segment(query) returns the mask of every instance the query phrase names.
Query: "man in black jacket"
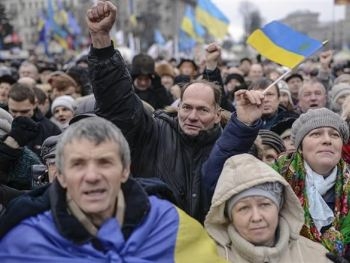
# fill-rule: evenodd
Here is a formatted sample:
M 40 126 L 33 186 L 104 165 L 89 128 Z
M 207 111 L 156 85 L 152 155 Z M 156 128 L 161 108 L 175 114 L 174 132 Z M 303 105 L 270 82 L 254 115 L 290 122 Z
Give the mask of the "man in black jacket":
M 37 107 L 35 100 L 34 92 L 30 88 L 25 85 L 17 83 L 13 85 L 9 93 L 9 98 L 8 105 L 10 114 L 15 118 L 20 116 L 23 117 L 28 117 L 30 118 L 39 125 L 39 129 L 35 137 L 28 142 L 26 137 L 22 139 L 25 140 L 25 144 L 21 145 L 19 142 L 20 147 L 26 146 L 40 157 L 40 149 L 42 144 L 47 137 L 60 134 L 61 130 L 54 124 L 43 115 Z M 24 136 L 19 135 L 17 139 Z
M 201 186 L 201 167 L 206 160 L 215 142 L 219 138 L 222 129 L 220 125 L 221 111 L 220 107 L 221 95 L 220 88 L 213 83 L 204 80 L 192 82 L 183 87 L 177 114 L 168 114 L 163 111 L 156 111 L 152 117 L 143 107 L 141 101 L 133 90 L 132 81 L 125 64 L 119 52 L 114 49 L 110 39 L 109 32 L 115 22 L 116 14 L 116 8 L 110 8 L 111 2 L 99 1 L 97 8 L 87 21 L 92 41 L 92 45 L 88 60 L 91 80 L 96 101 L 96 114 L 111 121 L 120 128 L 127 139 L 131 149 L 132 161 L 131 167 L 133 174 L 145 177 L 157 177 L 167 183 L 174 193 L 178 206 L 202 223 L 206 212 L 203 206 L 203 194 Z M 258 125 L 250 121 L 257 119 L 249 109 L 252 104 L 260 105 L 263 96 L 260 92 L 252 91 L 243 91 L 244 103 L 239 103 L 237 108 L 238 118 L 234 114 L 230 122 L 239 130 L 240 136 L 237 140 L 238 143 L 252 144 L 257 134 L 250 125 Z M 207 47 L 206 63 L 207 67 L 202 76 L 212 79 L 213 75 L 221 75 L 216 66 L 220 53 L 220 47 L 214 43 Z M 239 144 L 236 149 L 241 149 Z

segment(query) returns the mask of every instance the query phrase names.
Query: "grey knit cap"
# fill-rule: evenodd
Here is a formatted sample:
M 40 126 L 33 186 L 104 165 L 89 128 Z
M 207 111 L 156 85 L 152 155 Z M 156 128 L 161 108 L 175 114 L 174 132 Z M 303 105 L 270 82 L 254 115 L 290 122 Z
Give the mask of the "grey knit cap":
M 260 184 L 245 190 L 237 194 L 232 196 L 226 203 L 226 213 L 229 219 L 232 221 L 232 210 L 235 204 L 242 199 L 247 197 L 256 196 L 260 196 L 265 197 L 269 199 L 274 203 L 275 203 L 279 210 L 282 207 L 283 203 L 283 192 L 284 186 L 278 182 L 265 182 L 267 183 Z
M 326 108 L 320 108 L 318 109 L 310 109 L 305 113 L 301 114 L 297 120 L 293 123 L 292 127 L 291 138 L 295 147 L 298 148 L 302 141 L 305 136 L 312 130 L 323 127 L 329 127 L 333 128 L 338 131 L 342 139 L 344 144 L 348 142 L 349 136 L 349 128 L 346 122 L 342 120 L 340 116 L 332 111 Z

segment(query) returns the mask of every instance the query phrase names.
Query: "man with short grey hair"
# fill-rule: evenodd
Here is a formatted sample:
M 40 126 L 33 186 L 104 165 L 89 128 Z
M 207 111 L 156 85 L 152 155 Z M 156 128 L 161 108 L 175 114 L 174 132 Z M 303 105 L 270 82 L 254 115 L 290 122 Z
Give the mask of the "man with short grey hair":
M 308 111 L 311 107 L 313 109 L 326 107 L 327 101 L 327 94 L 326 90 L 324 86 L 321 82 L 313 80 L 309 80 L 311 81 L 305 81 L 299 91 L 299 98 L 298 107 L 300 112 L 297 113 L 304 113 Z
M 200 224 L 168 201 L 159 199 L 155 195 L 148 196 L 140 185 L 134 179 L 129 178 L 130 164 L 130 150 L 126 140 L 121 132 L 114 124 L 100 117 L 90 117 L 79 121 L 69 126 L 56 146 L 56 160 L 58 175 L 44 195 L 33 201 L 44 207 L 36 214 L 22 219 L 14 218 L 21 223 L 4 230 L 2 221 L 0 232 L 0 261 L 13 262 L 138 262 L 150 263 L 155 262 L 188 262 L 192 256 L 199 262 L 220 262 L 213 242 Z M 11 217 L 7 219 L 10 223 L 4 225 L 11 226 Z M 33 253 L 23 253 L 23 251 L 33 251 Z M 14 214 L 9 206 L 10 214 Z M 191 235 L 187 233 L 191 228 Z

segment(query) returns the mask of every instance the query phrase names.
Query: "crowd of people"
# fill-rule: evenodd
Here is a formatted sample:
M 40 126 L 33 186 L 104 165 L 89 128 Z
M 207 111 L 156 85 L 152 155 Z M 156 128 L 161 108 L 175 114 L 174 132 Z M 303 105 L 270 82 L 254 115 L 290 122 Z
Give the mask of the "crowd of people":
M 281 79 L 286 69 L 270 61 L 243 57 L 236 66 L 222 61 L 220 44 L 212 43 L 205 48 L 205 60 L 199 65 L 192 59 L 157 60 L 144 53 L 136 55 L 128 66 L 110 38 L 110 32 L 117 18 L 117 7 L 110 2 L 100 0 L 86 12 L 86 22 L 92 39 L 89 55 L 79 58 L 70 68 L 28 59 L 15 66 L 4 61 L 0 67 L 0 262 L 258 262 L 350 262 L 350 176 L 349 172 L 350 154 L 349 134 L 350 112 L 350 68 L 347 63 L 334 64 L 332 50 L 321 51 L 316 62 L 310 58 Z

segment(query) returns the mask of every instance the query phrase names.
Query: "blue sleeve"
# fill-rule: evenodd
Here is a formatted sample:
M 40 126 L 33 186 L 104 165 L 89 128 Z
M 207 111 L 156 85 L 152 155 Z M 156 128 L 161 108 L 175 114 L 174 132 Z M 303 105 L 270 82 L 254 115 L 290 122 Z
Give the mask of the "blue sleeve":
M 238 154 L 247 153 L 253 144 L 257 136 L 262 123 L 261 119 L 257 121 L 251 126 L 248 126 L 239 121 L 236 116 L 236 113 L 233 113 L 230 120 L 226 126 L 222 134 L 216 142 L 207 160 L 202 167 L 202 183 L 205 191 L 209 191 L 211 197 L 213 193 L 224 164 L 226 160 L 230 157 Z

